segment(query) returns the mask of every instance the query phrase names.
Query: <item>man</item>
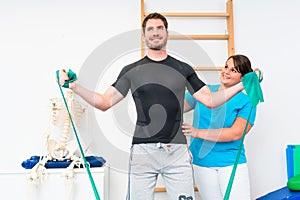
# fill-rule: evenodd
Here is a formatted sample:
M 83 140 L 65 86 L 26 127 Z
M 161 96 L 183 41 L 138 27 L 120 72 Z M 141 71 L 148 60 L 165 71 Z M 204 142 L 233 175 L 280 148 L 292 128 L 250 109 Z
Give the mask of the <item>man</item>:
M 143 32 L 142 36 L 148 49 L 145 57 L 135 62 L 124 67 L 116 80 L 103 95 L 87 89 L 75 82 L 69 83 L 69 88 L 94 107 L 104 111 L 112 107 L 124 98 L 130 89 L 136 106 L 137 114 L 137 120 L 131 148 L 129 166 L 129 181 L 127 198 L 131 200 L 154 200 L 154 190 L 158 175 L 162 175 L 169 199 L 194 199 L 194 189 L 193 174 L 190 155 L 185 137 L 182 133 L 183 107 L 185 88 L 198 100 L 209 107 L 215 107 L 221 105 L 238 92 L 243 90 L 242 82 L 222 92 L 211 93 L 205 84 L 197 76 L 191 66 L 168 55 L 166 49 L 168 34 L 168 24 L 166 18 L 162 15 L 158 13 L 152 13 L 145 17 L 142 26 Z M 69 78 L 64 70 L 60 70 L 60 84 L 63 85 Z

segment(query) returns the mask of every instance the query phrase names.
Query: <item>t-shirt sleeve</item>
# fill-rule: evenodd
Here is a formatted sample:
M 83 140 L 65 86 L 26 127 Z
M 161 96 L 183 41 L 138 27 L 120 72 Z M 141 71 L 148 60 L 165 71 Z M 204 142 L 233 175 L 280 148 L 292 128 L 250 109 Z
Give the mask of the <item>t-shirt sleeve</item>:
M 126 96 L 130 88 L 130 81 L 126 73 L 128 71 L 127 68 L 123 68 L 118 77 L 117 76 L 117 80 L 111 85 L 114 87 L 124 96 Z
M 191 66 L 188 69 L 188 74 L 187 79 L 188 85 L 187 83 L 187 88 L 190 93 L 193 94 L 199 90 L 204 86 L 207 85 L 201 80 L 200 80 L 196 73 Z

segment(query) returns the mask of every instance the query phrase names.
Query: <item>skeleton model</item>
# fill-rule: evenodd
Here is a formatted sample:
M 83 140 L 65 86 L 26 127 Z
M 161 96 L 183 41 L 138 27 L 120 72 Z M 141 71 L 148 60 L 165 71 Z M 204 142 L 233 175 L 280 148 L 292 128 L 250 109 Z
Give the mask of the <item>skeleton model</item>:
M 83 164 L 83 160 L 77 156 L 75 154 L 78 149 L 78 144 L 74 137 L 73 131 L 69 115 L 66 108 L 63 100 L 58 98 L 52 98 L 51 101 L 52 108 L 51 117 L 50 127 L 46 138 L 46 142 L 45 147 L 47 152 L 45 156 L 41 157 L 40 161 L 32 168 L 29 177 L 29 181 L 32 183 L 37 183 L 43 179 L 46 174 L 46 170 L 45 165 L 48 161 L 63 161 L 67 160 L 72 162 L 67 168 L 65 178 L 69 179 L 73 178 L 73 169 L 75 165 Z M 77 101 L 73 98 L 73 94 L 70 90 L 66 94 L 66 101 L 68 105 L 72 118 L 74 125 L 78 127 L 83 114 L 84 114 L 86 109 Z

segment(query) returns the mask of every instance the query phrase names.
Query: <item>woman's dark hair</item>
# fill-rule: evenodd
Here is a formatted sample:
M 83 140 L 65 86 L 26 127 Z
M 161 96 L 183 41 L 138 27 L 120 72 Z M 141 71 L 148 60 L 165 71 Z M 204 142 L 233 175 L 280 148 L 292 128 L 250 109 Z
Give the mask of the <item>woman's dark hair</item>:
M 145 33 L 146 24 L 149 19 L 161 19 L 163 22 L 166 30 L 168 30 L 168 24 L 167 20 L 162 14 L 155 12 L 153 13 L 151 13 L 144 18 L 142 25 L 143 33 Z
M 250 72 L 253 72 L 253 69 L 251 67 L 251 63 L 249 59 L 247 59 L 249 58 L 243 55 L 237 54 L 238 55 L 233 55 L 228 58 L 227 61 L 231 58 L 233 59 L 234 65 L 236 70 L 242 74 L 242 76 Z

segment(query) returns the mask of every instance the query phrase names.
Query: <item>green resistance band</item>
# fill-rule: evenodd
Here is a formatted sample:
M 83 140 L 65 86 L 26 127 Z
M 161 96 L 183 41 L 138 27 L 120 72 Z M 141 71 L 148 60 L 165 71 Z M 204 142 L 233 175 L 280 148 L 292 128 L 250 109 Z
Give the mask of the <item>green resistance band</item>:
M 253 108 L 256 107 L 259 102 L 264 102 L 263 94 L 260 85 L 261 80 L 262 82 L 261 71 L 259 71 L 258 76 L 259 74 L 259 78 L 256 73 L 257 72 L 253 72 L 245 74 L 242 79 L 243 86 L 252 105 L 247 121 L 241 140 L 241 142 L 239 148 L 233 168 L 231 174 L 227 187 L 226 192 L 224 198 L 224 200 L 228 200 L 229 198 L 236 171 L 244 141 L 245 136 L 248 128 L 248 122 L 250 118 Z
M 57 70 L 56 73 L 57 80 L 60 91 L 63 99 L 72 125 L 77 142 L 84 162 L 84 165 L 86 169 L 92 186 L 96 200 L 100 200 L 100 196 L 99 195 L 94 181 L 91 173 L 90 168 L 86 160 L 81 144 L 75 127 L 72 117 L 70 113 L 69 108 L 64 95 L 62 88 L 59 83 L 59 70 Z M 67 73 L 70 78 L 70 80 L 62 86 L 67 88 L 69 87 L 69 83 L 75 81 L 77 78 L 75 73 L 70 70 Z
M 227 187 L 226 192 L 224 198 L 224 200 L 228 200 L 229 198 L 233 183 L 234 179 L 234 178 L 236 171 L 240 156 L 242 148 L 244 141 L 245 136 L 248 128 L 248 122 L 250 118 L 253 108 L 253 106 L 252 106 L 249 114 L 245 128 L 243 132 L 242 139 L 241 137 L 241 142 L 239 148 L 236 158 L 231 174 Z

